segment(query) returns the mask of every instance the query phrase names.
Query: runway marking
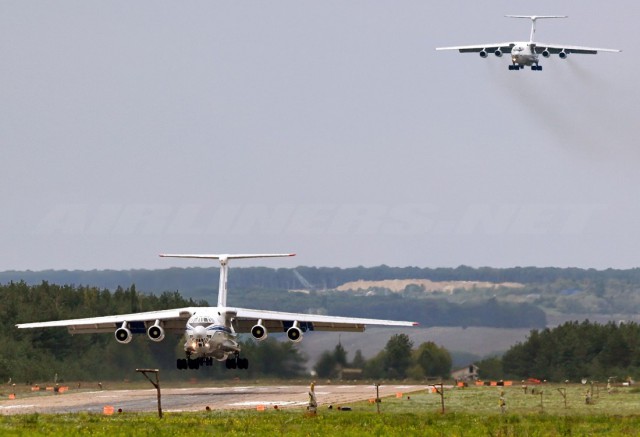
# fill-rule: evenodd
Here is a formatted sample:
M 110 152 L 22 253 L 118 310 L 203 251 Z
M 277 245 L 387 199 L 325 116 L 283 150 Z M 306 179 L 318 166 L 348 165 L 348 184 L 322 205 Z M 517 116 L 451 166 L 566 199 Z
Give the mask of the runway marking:
M 7 410 L 11 409 L 30 408 L 36 406 L 34 405 L 15 405 L 13 406 L 0 406 L 0 410 L 6 409 Z

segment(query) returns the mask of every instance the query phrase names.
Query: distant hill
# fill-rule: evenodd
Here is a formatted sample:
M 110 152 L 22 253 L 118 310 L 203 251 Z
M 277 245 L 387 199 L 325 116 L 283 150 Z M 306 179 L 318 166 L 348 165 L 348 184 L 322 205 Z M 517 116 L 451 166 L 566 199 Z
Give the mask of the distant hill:
M 234 267 L 229 274 L 229 304 L 239 306 L 262 306 L 266 309 L 300 309 L 304 311 L 371 315 L 372 310 L 380 315 L 407 318 L 412 314 L 418 314 L 417 320 L 427 320 L 446 326 L 542 327 L 546 322 L 546 315 L 564 320 L 575 315 L 582 319 L 606 316 L 618 319 L 631 319 L 640 312 L 640 269 L 606 270 L 549 267 L 477 268 L 462 266 L 450 268 L 391 267 L 383 265 L 375 267 L 334 268 L 301 266 L 296 268 Z M 112 290 L 133 285 L 143 293 L 158 294 L 178 291 L 186 298 L 215 302 L 218 284 L 218 268 L 193 267 L 155 270 L 31 271 L 0 271 L 0 284 L 21 281 L 34 286 L 46 281 L 53 284 L 84 285 Z M 437 312 L 428 318 L 419 311 Z M 292 290 L 301 291 L 307 295 L 295 295 Z M 500 317 L 494 315 L 499 307 Z M 389 295 L 396 295 L 396 301 Z
M 315 289 L 335 289 L 346 283 L 360 280 L 369 281 L 412 279 L 421 279 L 433 281 L 481 281 L 493 283 L 515 282 L 527 285 L 542 284 L 549 284 L 561 281 L 574 284 L 583 282 L 602 283 L 606 281 L 620 281 L 630 284 L 640 284 L 640 268 L 621 270 L 610 269 L 604 270 L 571 268 L 537 267 L 493 268 L 487 267 L 475 268 L 464 266 L 453 268 L 391 267 L 383 265 L 375 267 L 335 268 L 323 267 L 301 267 L 276 269 L 260 267 L 233 267 L 230 273 L 230 285 L 242 288 L 250 287 L 288 289 L 294 289 L 311 286 Z M 84 271 L 78 270 L 6 271 L 0 272 L 0 283 L 22 280 L 29 284 L 37 284 L 44 281 L 60 284 L 85 284 L 113 290 L 119 286 L 126 287 L 134 282 L 140 290 L 155 293 L 179 289 L 186 294 L 202 289 L 217 290 L 218 268 L 174 268 L 154 270 L 98 270 Z

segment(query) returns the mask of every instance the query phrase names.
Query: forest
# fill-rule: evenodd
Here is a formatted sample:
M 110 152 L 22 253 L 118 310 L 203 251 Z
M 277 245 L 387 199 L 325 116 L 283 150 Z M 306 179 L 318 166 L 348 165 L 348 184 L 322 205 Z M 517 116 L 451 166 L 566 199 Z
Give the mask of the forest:
M 610 377 L 622 382 L 630 377 L 635 379 L 640 373 L 640 324 L 626 322 L 601 324 L 585 321 L 583 322 L 568 322 L 550 329 L 532 330 L 526 341 L 514 345 L 500 357 L 492 357 L 476 363 L 480 368 L 480 376 L 488 379 L 529 378 L 559 382 L 567 380 L 577 382 L 585 378 L 589 380 L 607 381 Z
M 19 322 L 66 319 L 206 305 L 180 296 L 177 292 L 166 292 L 158 296 L 136 292 L 135 285 L 126 289 L 118 288 L 113 292 L 92 287 L 59 286 L 45 282 L 32 287 L 23 282 L 11 283 L 0 287 L 3 304 L 0 308 L 0 342 L 3 352 L 0 358 L 0 380 L 25 382 L 79 380 L 91 381 L 132 379 L 135 374 L 134 369 L 142 367 L 160 368 L 164 379 L 184 378 L 184 372 L 175 368 L 175 357 L 183 354 L 179 335 L 170 336 L 160 343 L 148 341 L 145 335 L 136 336 L 129 345 L 120 345 L 110 334 L 70 335 L 65 328 L 19 330 L 14 325 Z M 353 362 L 347 362 L 347 353 L 338 344 L 335 351 L 326 353 L 315 367 L 320 377 L 335 378 L 344 367 L 355 366 L 363 370 L 363 376 L 374 378 L 403 378 L 409 376 L 420 378 L 431 374 L 448 375 L 451 367 L 451 358 L 447 351 L 431 343 L 426 343 L 415 349 L 406 334 L 393 335 L 384 350 L 368 361 L 357 350 Z M 295 378 L 305 374 L 306 359 L 291 342 L 268 339 L 258 343 L 247 337 L 242 342 L 243 355 L 252 363 L 248 369 L 237 375 L 246 378 L 268 377 L 273 378 Z M 230 373 L 223 364 L 200 369 L 198 374 L 211 378 L 229 378 Z M 440 359 L 440 365 L 434 368 L 433 357 Z
M 184 298 L 177 292 L 164 292 L 158 295 L 138 292 L 134 285 L 127 288 L 117 287 L 115 291 L 86 286 L 58 285 L 43 282 L 38 285 L 29 285 L 22 281 L 0 285 L 0 293 L 3 304 L 0 308 L 0 379 L 29 382 L 55 379 L 90 380 L 120 380 L 134 377 L 134 369 L 138 367 L 158 367 L 166 379 L 184 378 L 184 374 L 175 368 L 175 357 L 183 353 L 179 335 L 170 336 L 163 342 L 155 343 L 140 335 L 124 347 L 107 334 L 71 335 L 63 328 L 17 330 L 16 323 L 97 316 L 195 306 L 206 306 L 207 302 Z M 623 378 L 637 375 L 640 368 L 640 326 L 635 323 L 610 323 L 602 325 L 586 321 L 565 323 L 554 328 L 532 329 L 526 341 L 513 346 L 500 357 L 492 357 L 478 362 L 482 377 L 504 379 L 533 377 L 552 381 L 577 380 L 581 378 L 607 378 L 613 375 Z M 333 351 L 324 351 L 317 363 L 310 363 L 320 377 L 338 377 L 343 368 L 360 368 L 364 378 L 402 378 L 446 377 L 451 370 L 451 356 L 447 350 L 430 342 L 414 346 L 405 334 L 391 336 L 383 351 L 366 361 L 358 350 L 350 361 L 339 343 Z M 469 323 L 472 319 L 471 308 L 478 315 L 499 319 L 498 311 L 509 313 L 509 306 L 495 301 L 474 308 L 424 299 L 413 301 L 397 294 L 374 297 L 353 296 L 348 300 L 334 295 L 292 293 L 287 300 L 274 291 L 277 302 L 285 306 L 279 310 L 295 311 L 319 305 L 337 315 L 371 316 L 370 310 L 378 317 L 409 318 L 407 314 L 419 316 L 425 310 L 431 320 L 438 320 L 438 310 L 448 315 L 457 314 L 457 323 Z M 307 368 L 306 357 L 290 342 L 270 339 L 258 343 L 245 337 L 242 341 L 244 354 L 253 364 L 241 375 L 246 378 L 268 377 L 289 378 L 302 376 Z M 222 365 L 209 367 L 202 371 L 210 378 L 229 378 L 228 372 Z M 271 291 L 260 290 L 246 293 L 247 302 L 257 303 L 258 296 L 270 295 Z
M 259 267 L 232 267 L 229 278 L 231 305 L 246 306 L 244 302 L 260 299 L 260 305 L 269 305 L 275 301 L 282 302 L 282 297 L 290 290 L 303 290 L 310 293 L 309 307 L 324 307 L 323 301 L 331 301 L 334 288 L 348 282 L 360 280 L 427 279 L 434 281 L 484 281 L 496 283 L 511 282 L 520 284 L 519 288 L 499 287 L 469 291 L 458 290 L 453 293 L 421 293 L 415 287 L 398 294 L 412 300 L 437 298 L 438 305 L 454 304 L 485 305 L 492 299 L 502 304 L 526 304 L 530 306 L 517 308 L 516 312 L 530 319 L 519 323 L 520 327 L 545 327 L 544 313 L 565 314 L 604 315 L 635 314 L 640 312 L 640 269 L 617 270 L 613 269 L 602 270 L 571 268 L 535 267 L 491 268 L 487 267 L 475 268 L 464 266 L 452 268 L 391 267 L 382 265 L 375 267 L 336 268 L 322 267 L 271 268 Z M 184 298 L 213 301 L 217 291 L 218 268 L 171 268 L 158 270 L 92 271 L 0 271 L 0 284 L 23 281 L 30 285 L 37 285 L 44 281 L 57 284 L 88 285 L 112 291 L 135 284 L 139 291 L 156 294 L 179 291 Z M 456 314 L 451 317 L 439 317 L 437 324 L 451 326 L 447 319 L 456 319 Z M 349 306 L 358 307 L 366 301 L 350 301 Z M 470 325 L 481 323 L 474 320 Z M 274 293 L 280 293 L 276 299 Z M 346 293 L 336 295 L 344 297 Z

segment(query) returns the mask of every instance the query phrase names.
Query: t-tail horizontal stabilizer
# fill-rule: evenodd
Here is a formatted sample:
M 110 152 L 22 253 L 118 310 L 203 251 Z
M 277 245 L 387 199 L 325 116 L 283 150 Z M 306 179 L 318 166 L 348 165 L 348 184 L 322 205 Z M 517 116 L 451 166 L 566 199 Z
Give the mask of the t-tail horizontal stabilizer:
M 219 260 L 221 266 L 220 273 L 218 299 L 217 307 L 226 307 L 227 297 L 228 260 L 233 259 L 261 258 L 282 257 L 286 257 L 295 256 L 295 254 L 288 253 L 290 254 L 160 254 L 160 257 L 185 258 L 198 259 L 214 259 Z
M 530 36 L 530 42 L 534 42 L 535 28 L 537 18 L 538 19 L 565 18 L 568 18 L 568 16 L 540 16 L 532 15 L 534 16 L 522 15 L 505 15 L 505 17 L 514 18 L 526 18 L 531 19 L 532 23 L 531 31 Z

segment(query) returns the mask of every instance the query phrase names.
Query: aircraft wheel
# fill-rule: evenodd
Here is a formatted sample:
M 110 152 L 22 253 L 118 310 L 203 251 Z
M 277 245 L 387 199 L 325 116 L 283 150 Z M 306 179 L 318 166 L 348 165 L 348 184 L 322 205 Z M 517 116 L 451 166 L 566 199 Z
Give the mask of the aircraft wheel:
M 238 361 L 238 369 L 248 369 L 249 362 L 247 358 L 243 359 L 239 358 Z
M 199 364 L 200 364 L 198 359 L 192 360 L 193 359 L 189 359 L 188 362 L 188 368 L 196 370 L 199 369 Z
M 226 360 L 226 365 L 227 369 L 236 369 L 237 367 L 237 362 L 235 358 L 231 358 Z
M 177 363 L 177 369 L 186 369 L 187 367 L 187 360 L 185 359 L 177 359 L 176 365 Z
M 509 65 L 508 68 L 510 70 L 514 70 L 514 65 Z

